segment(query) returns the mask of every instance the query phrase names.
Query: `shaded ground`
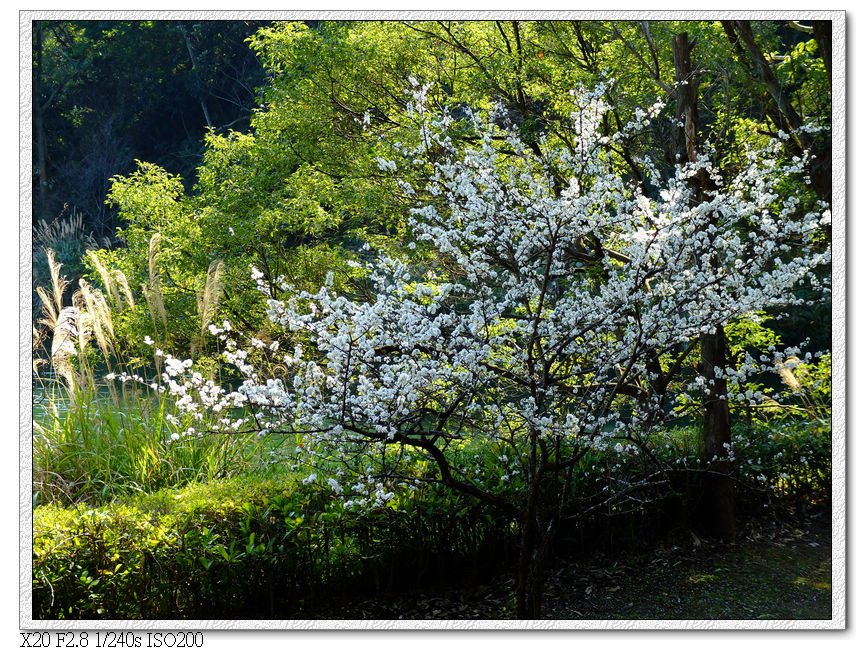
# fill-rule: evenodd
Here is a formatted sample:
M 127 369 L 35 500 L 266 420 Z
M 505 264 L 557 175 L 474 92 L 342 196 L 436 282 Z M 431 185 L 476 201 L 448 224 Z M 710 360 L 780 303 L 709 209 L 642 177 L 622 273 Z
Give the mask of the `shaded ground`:
M 565 620 L 618 619 L 716 619 L 831 619 L 831 534 L 828 514 L 822 511 L 799 517 L 796 523 L 762 522 L 745 527 L 737 544 L 724 545 L 701 540 L 692 534 L 680 541 L 657 546 L 652 552 L 622 556 L 598 555 L 587 559 L 559 558 L 551 569 L 545 591 L 544 618 Z M 333 601 L 329 606 L 306 613 L 306 617 L 320 619 L 504 619 L 514 617 L 511 597 L 516 577 L 505 574 L 485 584 L 439 592 L 418 592 L 350 601 Z

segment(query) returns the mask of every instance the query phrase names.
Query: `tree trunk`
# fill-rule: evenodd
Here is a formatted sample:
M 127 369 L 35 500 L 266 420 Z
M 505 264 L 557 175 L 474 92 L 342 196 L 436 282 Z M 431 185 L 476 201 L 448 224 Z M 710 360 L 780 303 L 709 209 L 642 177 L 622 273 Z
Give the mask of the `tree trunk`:
M 727 382 L 725 378 L 717 378 L 714 369 L 726 367 L 728 346 L 724 328 L 719 325 L 714 332 L 701 336 L 701 370 L 709 388 L 704 406 L 703 438 L 705 455 L 708 460 L 705 499 L 703 506 L 708 532 L 727 541 L 734 541 L 736 532 L 735 509 L 735 497 L 731 476 L 732 467 L 729 458 L 729 445 L 731 441 L 731 427 L 729 407 L 727 399 Z
M 521 523 L 522 527 L 521 534 L 517 586 L 516 593 L 517 617 L 521 619 L 538 619 L 541 615 L 546 566 L 550 547 L 556 528 L 553 521 L 542 524 L 538 521 L 537 516 L 526 513 Z
M 532 566 L 533 562 L 536 532 L 534 528 L 534 522 L 526 516 L 521 523 L 521 533 L 516 594 L 517 617 L 521 619 L 537 618 L 539 604 L 531 596 L 534 573 Z
M 544 478 L 543 472 L 537 462 L 538 446 L 534 445 L 531 461 L 535 469 L 528 482 L 528 492 L 525 505 L 520 514 L 521 533 L 516 597 L 517 615 L 520 619 L 540 619 L 546 566 L 549 552 L 561 514 L 556 510 L 545 512 L 541 502 Z
M 676 83 L 676 118 L 681 123 L 674 126 L 672 137 L 673 157 L 673 162 L 683 163 L 696 160 L 697 150 L 697 84 L 692 75 L 692 70 L 690 54 L 693 44 L 689 41 L 687 33 L 682 33 L 675 36 L 673 40 L 673 53 Z
M 705 518 L 710 533 L 728 541 L 735 539 L 735 519 L 734 496 L 729 463 L 727 459 L 730 440 L 730 418 L 726 379 L 716 378 L 715 367 L 726 368 L 727 342 L 723 327 L 719 326 L 712 331 L 701 336 L 701 371 L 709 391 L 705 398 L 703 429 L 704 452 L 709 462 L 704 506 Z M 698 112 L 697 108 L 698 84 L 691 65 L 691 50 L 694 44 L 689 41 L 687 33 L 680 33 L 673 38 L 673 52 L 677 86 L 677 118 L 681 125 L 674 128 L 673 143 L 678 162 L 696 162 L 698 147 Z M 693 181 L 698 201 L 704 201 L 706 191 L 711 190 L 711 181 L 706 173 L 702 171 Z

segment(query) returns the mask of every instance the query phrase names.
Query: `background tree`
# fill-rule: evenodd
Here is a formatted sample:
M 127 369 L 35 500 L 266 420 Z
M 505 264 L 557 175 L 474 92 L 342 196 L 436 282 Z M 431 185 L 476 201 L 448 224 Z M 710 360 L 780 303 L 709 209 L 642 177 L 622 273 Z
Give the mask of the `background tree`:
M 104 206 L 111 176 L 131 171 L 136 158 L 159 164 L 190 179 L 199 161 L 205 129 L 243 128 L 258 100 L 254 90 L 263 80 L 262 68 L 244 42 L 262 23 L 243 21 L 34 21 L 34 163 L 37 186 L 34 220 L 53 221 L 66 205 L 83 213 L 95 237 L 114 236 L 114 214 Z M 203 115 L 200 106 L 206 106 L 211 118 Z
M 703 439 L 705 456 L 709 461 L 706 485 L 707 496 L 704 508 L 711 532 L 727 541 L 735 540 L 735 497 L 730 476 L 731 420 L 726 376 L 717 376 L 715 369 L 728 367 L 728 344 L 724 328 L 726 323 L 720 322 L 713 329 L 703 332 L 700 338 L 700 371 L 708 389 L 703 401 Z M 673 52 L 676 75 L 677 101 L 674 128 L 673 147 L 678 160 L 697 165 L 700 152 L 698 110 L 699 80 L 692 67 L 691 54 L 694 44 L 684 31 L 673 38 Z M 697 203 L 705 202 L 718 190 L 706 169 L 701 169 L 690 178 Z M 714 241 L 714 233 L 721 215 L 710 216 L 706 225 L 710 243 Z M 721 264 L 711 253 L 713 264 Z
M 815 191 L 822 200 L 831 203 L 831 139 L 826 132 L 812 136 L 813 127 L 827 127 L 830 113 L 826 107 L 831 96 L 828 73 L 831 69 L 831 47 L 825 37 L 825 24 L 816 27 L 821 39 L 800 43 L 788 56 L 778 55 L 782 64 L 776 70 L 757 41 L 749 21 L 723 21 L 724 29 L 733 47 L 739 63 L 762 83 L 766 118 L 790 135 L 789 145 L 798 156 L 809 154 L 809 169 Z M 816 94 L 807 105 L 811 114 L 802 116 L 794 105 L 794 95 L 804 89 Z M 805 27 L 798 23 L 793 23 L 798 31 L 813 35 L 815 26 Z M 822 70 L 818 65 L 822 61 Z

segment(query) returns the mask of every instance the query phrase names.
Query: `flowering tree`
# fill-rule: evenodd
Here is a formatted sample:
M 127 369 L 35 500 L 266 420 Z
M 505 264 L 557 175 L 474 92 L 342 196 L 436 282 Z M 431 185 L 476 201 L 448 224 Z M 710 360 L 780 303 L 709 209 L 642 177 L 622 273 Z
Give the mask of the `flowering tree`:
M 828 262 L 828 251 L 813 243 L 829 212 L 804 212 L 795 196 L 784 196 L 783 187 L 802 171 L 801 163 L 786 165 L 753 153 L 750 166 L 734 179 L 720 179 L 706 157 L 680 166 L 666 179 L 646 165 L 649 182 L 637 187 L 621 177 L 611 152 L 614 144 L 646 126 L 660 107 L 641 113 L 618 135 L 602 138 L 597 130 L 606 109 L 601 91 L 575 94 L 574 137 L 569 146 L 527 147 L 495 111 L 488 123 L 479 117 L 429 116 L 421 88 L 410 110 L 421 124 L 422 145 L 401 160 L 428 168 L 426 188 L 403 187 L 421 205 L 410 216 L 414 253 L 401 260 L 384 257 L 369 265 L 368 292 L 363 299 L 340 295 L 327 285 L 316 293 L 296 292 L 284 284 L 282 297 L 271 295 L 271 284 L 259 283 L 269 297 L 269 317 L 295 346 L 293 353 L 281 354 L 278 341 L 239 348 L 225 328 L 212 328 L 227 344 L 226 356 L 246 378 L 236 391 L 224 391 L 169 357 L 166 367 L 168 387 L 191 410 L 251 407 L 255 417 L 222 420 L 228 430 L 249 426 L 299 435 L 299 450 L 349 506 L 389 500 L 389 481 L 419 474 L 406 468 L 421 461 L 426 468 L 424 476 L 492 505 L 518 522 L 521 534 L 517 603 L 520 617 L 539 614 L 544 561 L 560 523 L 580 499 L 574 474 L 589 452 L 651 454 L 650 447 L 683 402 L 701 403 L 706 388 L 704 375 L 685 372 L 686 360 L 703 334 L 767 308 L 795 303 L 794 290 L 806 283 L 819 285 L 813 270 Z M 738 367 L 715 368 L 716 376 L 727 378 L 728 399 L 749 399 L 736 388 L 751 373 L 775 364 L 745 356 Z M 665 473 L 660 463 L 655 474 L 619 487 L 617 495 L 638 490 Z M 698 195 L 689 180 L 698 173 L 711 175 L 715 190 Z M 363 480 L 351 487 L 344 481 L 349 471 L 364 473 L 375 489 L 362 500 Z M 281 374 L 265 374 L 256 360 L 280 358 Z M 496 462 L 483 465 L 473 453 L 481 448 Z M 476 144 L 465 146 L 451 136 L 457 131 Z M 397 162 L 381 160 L 382 170 L 398 171 Z

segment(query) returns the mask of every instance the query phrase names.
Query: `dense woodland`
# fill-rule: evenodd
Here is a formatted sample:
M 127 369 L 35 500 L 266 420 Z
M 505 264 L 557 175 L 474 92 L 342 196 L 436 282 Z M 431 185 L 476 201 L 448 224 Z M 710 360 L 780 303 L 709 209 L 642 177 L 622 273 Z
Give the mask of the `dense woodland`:
M 495 617 L 543 617 L 552 568 L 562 557 L 586 567 L 599 552 L 616 561 L 683 535 L 701 547 L 734 549 L 767 518 L 790 527 L 829 508 L 831 429 L 831 23 L 803 21 L 505 21 L 483 22 L 33 21 L 34 507 L 34 618 L 331 618 L 325 603 L 343 597 L 351 617 L 374 617 L 381 607 L 359 608 L 357 600 L 513 575 Z M 466 610 L 406 608 L 406 616 L 471 617 Z M 558 601 L 555 616 L 579 618 Z

